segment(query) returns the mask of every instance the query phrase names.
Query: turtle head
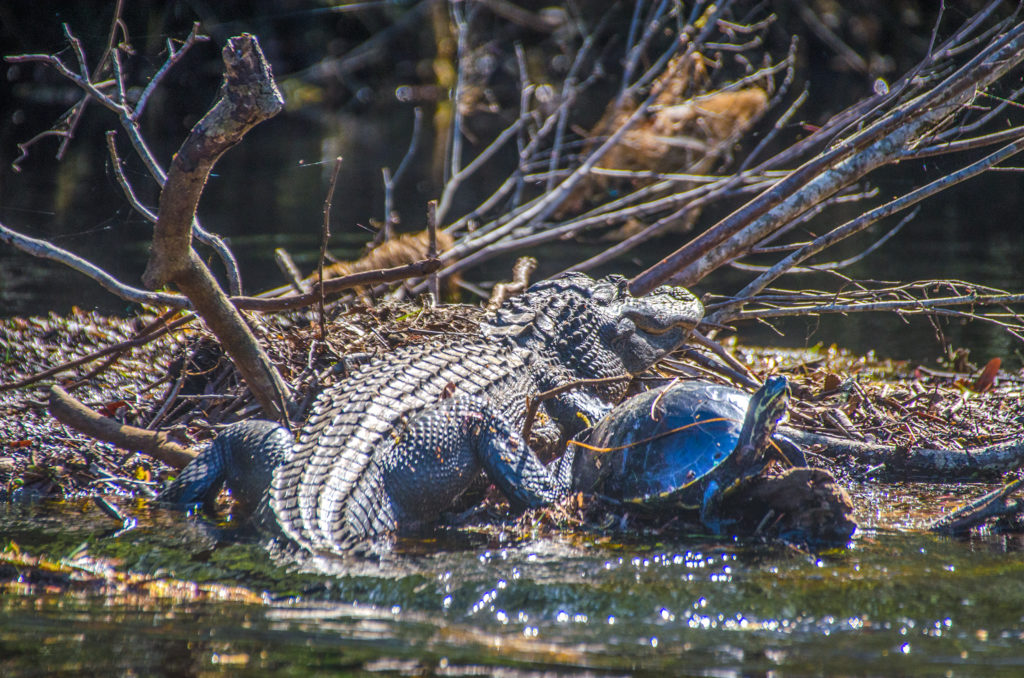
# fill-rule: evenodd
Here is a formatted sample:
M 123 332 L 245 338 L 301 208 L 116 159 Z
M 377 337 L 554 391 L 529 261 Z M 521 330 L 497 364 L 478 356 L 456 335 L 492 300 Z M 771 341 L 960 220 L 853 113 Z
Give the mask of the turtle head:
M 737 450 L 740 454 L 739 463 L 744 467 L 753 464 L 762 457 L 779 422 L 786 413 L 791 393 L 787 379 L 779 374 L 768 378 L 751 398 L 737 445 Z

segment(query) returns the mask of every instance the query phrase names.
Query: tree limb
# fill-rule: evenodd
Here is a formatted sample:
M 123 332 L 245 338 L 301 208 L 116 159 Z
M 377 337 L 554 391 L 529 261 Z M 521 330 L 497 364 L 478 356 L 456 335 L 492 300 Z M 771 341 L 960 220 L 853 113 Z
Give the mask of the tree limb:
M 58 262 L 91 278 L 108 291 L 123 299 L 138 303 L 179 308 L 189 308 L 189 301 L 180 295 L 160 292 L 151 292 L 126 285 L 85 259 L 45 241 L 29 237 L 12 230 L 0 223 L 0 241 L 11 245 L 33 256 Z
M 812 433 L 789 427 L 780 427 L 781 431 L 801 446 L 818 446 L 814 453 L 832 459 L 852 457 L 858 465 L 873 467 L 881 465 L 872 475 L 896 481 L 910 478 L 944 483 L 960 480 L 996 476 L 1024 467 L 1024 440 L 1014 440 L 969 450 L 944 450 L 929 448 L 915 448 L 909 449 L 883 444 L 861 442 L 818 433 Z
M 1005 517 L 1019 514 L 1024 508 L 1024 503 L 1020 500 L 1011 503 L 1007 501 L 1009 496 L 1020 489 L 1024 479 L 1016 478 L 1003 486 L 976 499 L 959 508 L 953 512 L 938 519 L 929 524 L 928 530 L 945 534 L 961 534 L 993 518 Z
M 182 468 L 196 456 L 195 452 L 179 444 L 169 440 L 166 433 L 147 430 L 122 424 L 114 419 L 103 416 L 87 407 L 58 386 L 54 385 L 50 388 L 49 409 L 50 413 L 61 422 L 89 436 L 112 444 L 129 452 L 140 452 L 176 468 Z
M 286 423 L 287 386 L 240 315 L 191 246 L 192 223 L 204 186 L 214 165 L 223 153 L 240 141 L 250 128 L 280 112 L 284 103 L 267 63 L 254 36 L 244 34 L 229 39 L 223 51 L 225 75 L 222 97 L 196 125 L 175 156 L 161 194 L 152 250 L 143 279 L 151 289 L 171 282 L 180 288 L 229 354 L 267 416 Z

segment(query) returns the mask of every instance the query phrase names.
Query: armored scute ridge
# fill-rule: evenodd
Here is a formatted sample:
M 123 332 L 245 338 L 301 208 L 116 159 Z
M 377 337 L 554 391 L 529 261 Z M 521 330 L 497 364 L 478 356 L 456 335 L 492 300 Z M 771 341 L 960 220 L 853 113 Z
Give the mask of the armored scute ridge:
M 373 536 L 415 529 L 433 521 L 485 473 L 517 507 L 538 506 L 558 499 L 568 491 L 569 479 L 552 477 L 535 453 L 558 451 L 589 422 L 595 422 L 623 397 L 629 380 L 573 388 L 545 401 L 526 442 L 521 437 L 528 397 L 579 380 L 636 375 L 681 344 L 703 315 L 700 303 L 682 287 L 662 287 L 645 297 L 632 297 L 620 275 L 596 281 L 582 274 L 571 274 L 537 284 L 504 304 L 483 326 L 480 337 L 458 336 L 401 348 L 370 363 L 319 396 L 296 444 L 269 422 L 249 421 L 228 429 L 161 494 L 161 499 L 183 505 L 208 501 L 225 481 L 247 503 L 258 503 L 261 519 L 304 550 L 315 553 L 342 553 Z

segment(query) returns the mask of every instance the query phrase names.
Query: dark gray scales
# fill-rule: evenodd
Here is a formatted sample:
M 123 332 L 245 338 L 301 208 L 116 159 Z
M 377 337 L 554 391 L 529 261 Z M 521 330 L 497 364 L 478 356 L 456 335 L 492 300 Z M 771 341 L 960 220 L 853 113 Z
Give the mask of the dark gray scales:
M 294 445 L 266 422 L 244 422 L 228 429 L 160 497 L 177 504 L 202 502 L 224 481 L 233 492 L 264 503 L 259 513 L 266 526 L 311 553 L 344 553 L 363 540 L 430 524 L 484 474 L 518 507 L 545 505 L 568 492 L 566 479 L 552 477 L 535 454 L 561 452 L 567 440 L 606 413 L 625 393 L 629 380 L 575 388 L 545 402 L 527 442 L 520 437 L 528 397 L 583 379 L 626 377 L 641 372 L 682 343 L 703 314 L 699 302 L 683 288 L 663 287 L 643 298 L 631 297 L 620 275 L 596 281 L 580 273 L 536 284 L 502 306 L 481 328 L 481 337 L 449 337 L 397 350 L 364 366 L 320 395 Z

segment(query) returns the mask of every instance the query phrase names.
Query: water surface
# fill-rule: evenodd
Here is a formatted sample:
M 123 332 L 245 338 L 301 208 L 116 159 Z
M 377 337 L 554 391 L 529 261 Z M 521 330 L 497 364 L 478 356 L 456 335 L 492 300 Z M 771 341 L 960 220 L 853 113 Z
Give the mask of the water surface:
M 993 535 L 958 541 L 909 529 L 915 519 L 907 509 L 934 500 L 934 488 L 887 489 L 903 499 L 871 505 L 873 490 L 857 495 L 863 528 L 846 549 L 811 555 L 784 546 L 698 539 L 627 538 L 574 533 L 506 543 L 498 532 L 403 544 L 405 552 L 382 564 L 354 561 L 339 564 L 333 576 L 296 572 L 273 563 L 257 543 L 217 543 L 209 530 L 176 514 L 135 505 L 124 507 L 141 520 L 138 529 L 114 536 L 111 520 L 87 503 L 0 507 L 0 534 L 26 551 L 85 562 L 87 558 L 114 558 L 119 570 L 248 588 L 255 594 L 241 600 L 199 599 L 152 586 L 144 596 L 130 586 L 101 591 L 25 573 L 24 583 L 10 583 L 0 591 L 0 667 L 5 675 L 184 675 L 315 675 L 345 672 L 390 675 L 519 675 L 556 674 L 831 675 L 1019 675 L 1024 669 L 1024 557 L 1019 538 Z

